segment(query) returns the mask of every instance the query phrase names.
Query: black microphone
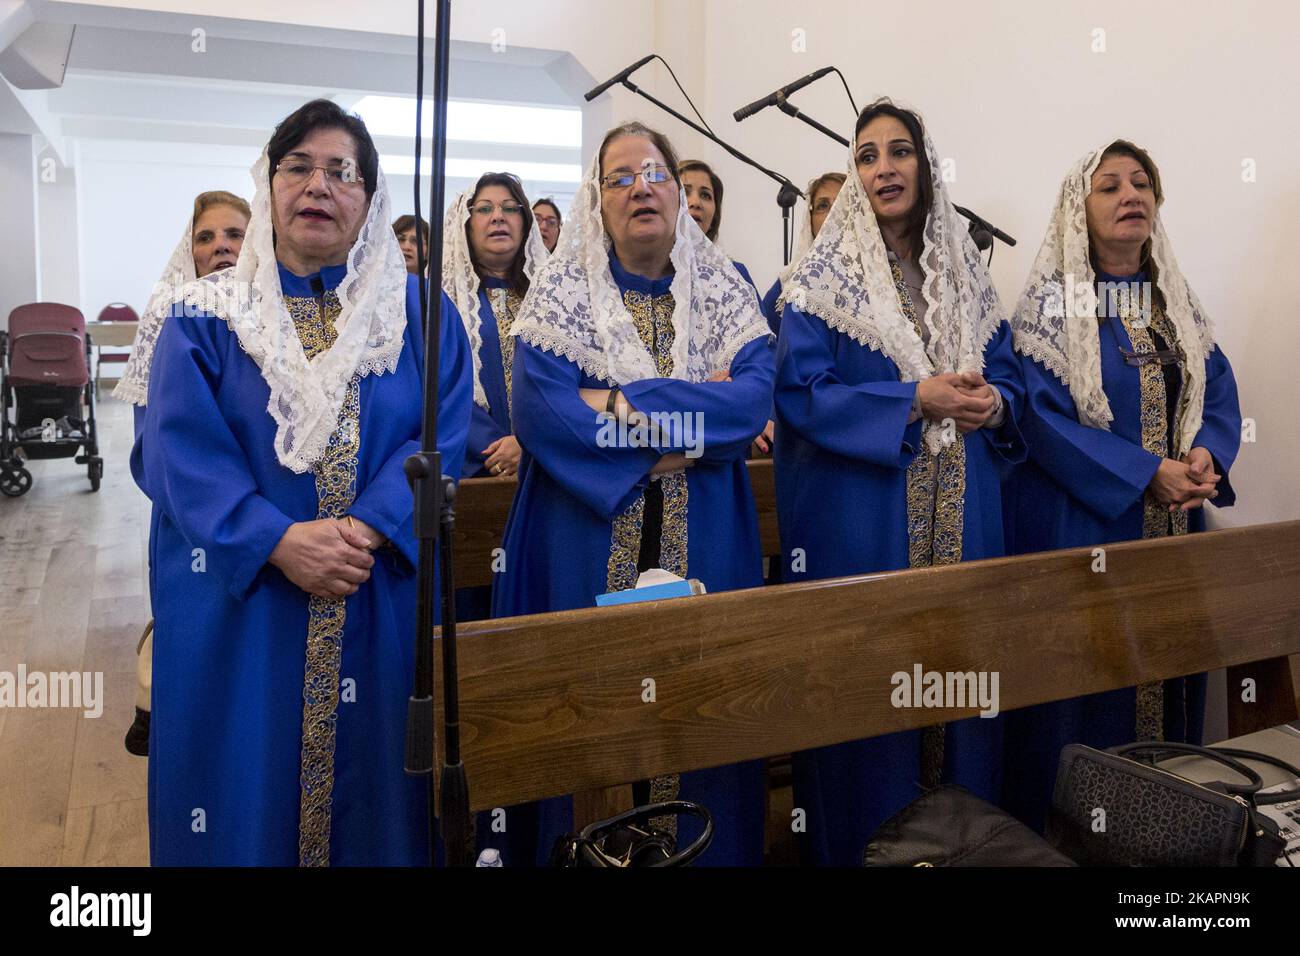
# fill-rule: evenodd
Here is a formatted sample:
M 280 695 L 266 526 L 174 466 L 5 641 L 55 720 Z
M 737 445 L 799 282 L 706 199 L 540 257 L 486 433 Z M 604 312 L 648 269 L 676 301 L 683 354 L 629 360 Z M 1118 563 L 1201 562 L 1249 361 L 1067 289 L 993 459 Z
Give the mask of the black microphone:
M 998 239 L 1010 246 L 1016 246 L 1016 240 L 972 211 L 964 207 L 954 204 L 954 209 L 961 215 L 971 221 L 971 234 L 975 239 L 978 249 L 987 249 L 991 243 L 992 238 Z M 982 232 L 991 237 L 986 244 L 981 244 L 978 232 Z
M 834 71 L 835 67 L 825 67 L 787 85 L 779 90 L 736 111 L 733 115 L 735 121 L 739 122 L 767 107 L 775 105 L 782 99 L 787 97 L 824 76 Z
M 589 102 L 603 93 L 611 87 L 624 81 L 634 72 L 656 57 L 651 53 L 606 81 L 600 84 L 585 94 L 584 99 Z

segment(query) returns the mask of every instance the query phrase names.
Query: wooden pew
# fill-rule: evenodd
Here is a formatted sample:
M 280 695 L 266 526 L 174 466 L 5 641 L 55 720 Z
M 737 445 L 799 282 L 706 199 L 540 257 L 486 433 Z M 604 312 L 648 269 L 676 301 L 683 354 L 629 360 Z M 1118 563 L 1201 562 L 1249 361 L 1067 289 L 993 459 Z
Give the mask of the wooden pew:
M 1227 666 L 1232 681 L 1252 676 L 1259 688 L 1258 704 L 1242 703 L 1238 684 L 1229 687 L 1231 734 L 1295 718 L 1296 706 L 1286 655 L 1300 653 L 1300 521 L 1106 546 L 1104 572 L 1095 572 L 1093 550 L 1079 549 L 633 605 L 475 622 L 461 627 L 459 649 L 462 746 L 475 810 L 585 790 L 577 812 L 581 821 L 626 803 L 630 781 L 794 751 L 972 716 L 977 712 L 892 707 L 891 675 L 920 663 L 926 671 L 997 671 L 1002 711 Z M 643 702 L 648 678 L 654 680 L 654 702 Z
M 492 552 L 502 544 L 508 514 L 517 486 L 516 478 L 470 478 L 459 483 L 456 505 L 456 530 L 453 537 L 456 557 L 454 570 L 457 588 L 492 585 Z M 759 523 L 763 555 L 776 555 L 780 553 L 775 504 L 776 498 L 771 458 L 747 462 Z

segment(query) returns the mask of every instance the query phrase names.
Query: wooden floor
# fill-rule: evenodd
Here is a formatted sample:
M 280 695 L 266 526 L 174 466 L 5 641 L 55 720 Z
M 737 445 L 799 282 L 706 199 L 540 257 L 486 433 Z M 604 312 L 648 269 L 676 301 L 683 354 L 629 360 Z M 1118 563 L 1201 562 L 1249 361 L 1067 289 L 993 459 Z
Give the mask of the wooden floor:
M 106 469 L 100 492 L 91 494 L 85 466 L 63 459 L 28 463 L 34 478 L 32 489 L 19 499 L 0 497 L 0 671 L 15 673 L 21 663 L 31 672 L 86 671 L 103 673 L 103 713 L 90 719 L 78 709 L 0 709 L 0 865 L 147 865 L 146 759 L 127 754 L 122 741 L 134 715 L 136 644 L 149 615 L 146 562 L 149 504 L 130 478 L 128 459 L 132 442 L 132 409 L 104 394 L 99 405 L 100 443 Z

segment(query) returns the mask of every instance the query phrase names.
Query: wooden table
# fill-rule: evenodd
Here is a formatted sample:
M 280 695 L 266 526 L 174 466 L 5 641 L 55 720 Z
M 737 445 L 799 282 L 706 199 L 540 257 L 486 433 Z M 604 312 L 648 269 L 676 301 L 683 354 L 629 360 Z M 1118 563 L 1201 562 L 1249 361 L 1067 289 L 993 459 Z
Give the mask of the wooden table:
M 124 348 L 129 347 L 133 344 L 139 323 L 134 321 L 119 321 L 115 322 L 86 322 L 86 329 L 95 347 L 105 347 Z

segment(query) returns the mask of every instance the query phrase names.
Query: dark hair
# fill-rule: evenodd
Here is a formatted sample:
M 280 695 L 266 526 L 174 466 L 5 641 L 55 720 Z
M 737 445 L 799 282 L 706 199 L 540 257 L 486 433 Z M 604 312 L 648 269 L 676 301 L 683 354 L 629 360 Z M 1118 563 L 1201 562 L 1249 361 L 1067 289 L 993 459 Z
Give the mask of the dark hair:
M 887 97 L 883 97 L 864 107 L 855 125 L 854 138 L 855 156 L 858 136 L 869 123 L 880 116 L 890 116 L 900 121 L 908 130 L 916 150 L 918 170 L 918 198 L 908 214 L 903 235 L 909 242 L 913 260 L 919 260 L 924 250 L 924 230 L 933 201 L 934 189 L 931 177 L 930 161 L 925 146 L 925 137 L 923 124 L 919 116 L 910 110 L 897 106 Z
M 1107 158 L 1118 156 L 1126 156 L 1135 160 L 1140 164 L 1150 180 L 1157 208 L 1163 203 L 1164 195 L 1158 168 L 1147 151 L 1127 140 L 1117 139 L 1104 150 L 1098 161 L 1098 167 Z M 1150 280 L 1158 296 L 1160 291 L 1156 288 L 1157 276 L 1157 266 L 1151 257 L 1152 239 L 1148 237 L 1141 250 L 1141 267 L 1148 272 Z M 1089 237 L 1089 258 L 1095 272 L 1098 268 L 1090 232 Z M 1160 303 L 1163 307 L 1163 296 Z
M 378 166 L 378 152 L 363 120 L 355 114 L 348 114 L 333 101 L 317 99 L 304 104 L 277 125 L 267 146 L 270 169 L 269 174 L 272 178 L 280 161 L 313 132 L 323 129 L 339 129 L 350 134 L 356 144 L 358 169 L 363 179 L 367 200 L 373 196 L 377 184 Z
M 685 160 L 678 164 L 678 172 L 682 174 L 693 171 L 700 171 L 706 173 L 710 179 L 714 195 L 715 207 L 715 213 L 709 229 L 706 235 L 710 240 L 716 242 L 722 218 L 723 194 L 723 182 L 706 162 L 695 160 Z
M 553 210 L 558 221 L 558 224 L 562 226 L 563 221 L 561 212 L 556 204 L 550 197 L 540 199 L 533 203 L 532 209 L 534 210 L 541 205 L 547 205 Z
M 638 121 L 628 121 L 610 129 L 605 135 L 599 148 L 597 168 L 599 176 L 603 168 L 604 157 L 609 145 L 616 140 L 628 136 L 648 138 L 664 158 L 674 180 L 680 186 L 679 162 L 676 152 L 668 138 L 662 133 L 652 129 Z
M 506 189 L 514 200 L 520 204 L 523 226 L 520 243 L 507 274 L 506 280 L 510 289 L 521 296 L 529 289 L 529 283 L 525 270 L 527 241 L 533 225 L 533 215 L 520 180 L 511 173 L 487 172 L 480 177 L 469 200 L 470 208 L 474 204 L 482 190 L 490 186 L 500 186 Z M 481 282 L 487 277 L 477 258 L 470 233 L 471 223 L 468 219 L 465 225 L 466 237 L 472 264 Z
M 415 216 L 411 214 L 405 214 L 393 222 L 392 227 L 396 236 L 400 239 L 403 233 L 414 229 L 417 221 Z M 429 224 L 421 217 L 418 221 L 420 230 L 423 234 L 426 253 L 429 245 L 430 231 Z

